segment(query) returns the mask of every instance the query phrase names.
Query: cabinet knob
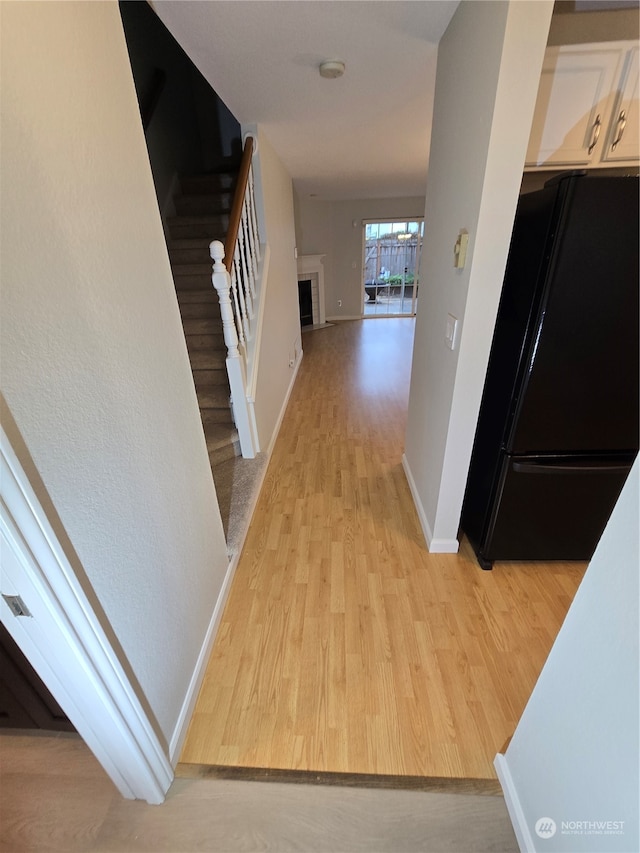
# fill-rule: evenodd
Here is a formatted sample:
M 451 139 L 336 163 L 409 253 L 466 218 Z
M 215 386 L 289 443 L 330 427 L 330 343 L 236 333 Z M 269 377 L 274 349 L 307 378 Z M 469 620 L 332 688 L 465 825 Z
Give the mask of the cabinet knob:
M 614 140 L 611 145 L 611 149 L 614 150 L 618 144 L 622 139 L 626 125 L 626 114 L 625 110 L 622 110 L 618 118 L 616 132 L 616 136 Z

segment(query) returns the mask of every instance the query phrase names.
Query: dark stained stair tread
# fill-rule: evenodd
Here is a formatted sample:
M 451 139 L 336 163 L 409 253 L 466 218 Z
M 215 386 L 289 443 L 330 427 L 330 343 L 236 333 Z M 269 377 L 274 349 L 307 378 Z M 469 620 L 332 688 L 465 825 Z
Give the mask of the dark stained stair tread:
M 174 197 L 176 215 L 166 219 L 170 236 L 167 245 L 200 412 L 210 462 L 215 479 L 217 467 L 240 454 L 239 437 L 232 420 L 226 362 L 227 353 L 222 330 L 219 300 L 211 280 L 212 268 L 209 245 L 216 238 L 224 243 L 236 174 L 222 173 L 213 175 L 192 176 L 181 179 L 181 193 Z
M 236 174 L 232 172 L 221 172 L 219 173 L 187 176 L 181 177 L 180 184 L 182 193 L 186 195 L 199 194 L 207 194 L 226 192 L 232 191 L 235 187 L 236 181 Z

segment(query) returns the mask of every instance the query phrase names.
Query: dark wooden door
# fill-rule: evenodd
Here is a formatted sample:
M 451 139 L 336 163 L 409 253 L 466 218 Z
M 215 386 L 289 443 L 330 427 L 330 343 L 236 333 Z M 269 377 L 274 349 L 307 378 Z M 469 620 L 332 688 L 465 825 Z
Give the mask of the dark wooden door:
M 33 669 L 5 627 L 0 624 L 0 728 L 39 729 L 53 731 L 75 731 L 73 726 L 47 688 Z

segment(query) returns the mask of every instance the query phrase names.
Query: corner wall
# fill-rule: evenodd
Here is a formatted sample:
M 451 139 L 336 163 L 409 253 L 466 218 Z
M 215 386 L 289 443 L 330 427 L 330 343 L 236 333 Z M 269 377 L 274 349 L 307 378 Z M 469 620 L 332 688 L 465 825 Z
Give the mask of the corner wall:
M 116 2 L 86 3 L 2 3 L 1 185 L 2 292 L 1 380 L 9 435 L 45 507 L 87 594 L 94 603 L 165 745 L 172 739 L 229 562 L 173 285 L 120 17 Z
M 425 210 L 425 237 L 420 276 L 422 283 L 416 324 L 405 455 L 405 467 L 430 551 L 456 552 L 459 520 L 483 385 L 511 233 L 553 2 L 474 2 L 462 1 L 439 45 L 431 151 Z M 453 246 L 462 228 L 470 232 L 466 268 L 453 268 Z M 458 349 L 451 351 L 445 342 L 447 313 L 456 316 L 460 325 Z
M 256 199 L 260 216 L 261 241 L 269 243 L 269 262 L 267 279 L 261 297 L 264 301 L 264 311 L 259 350 L 256 388 L 255 413 L 261 451 L 270 449 L 283 414 L 302 353 L 301 332 L 299 316 L 293 197 L 293 186 L 289 175 L 262 129 L 254 126 L 243 126 L 243 132 L 257 133 L 258 149 L 255 165 Z
M 522 849 L 574 853 L 640 850 L 639 821 L 639 612 L 639 516 L 640 467 L 636 460 L 507 750 L 495 761 Z M 552 836 L 538 833 L 541 817 L 556 823 Z

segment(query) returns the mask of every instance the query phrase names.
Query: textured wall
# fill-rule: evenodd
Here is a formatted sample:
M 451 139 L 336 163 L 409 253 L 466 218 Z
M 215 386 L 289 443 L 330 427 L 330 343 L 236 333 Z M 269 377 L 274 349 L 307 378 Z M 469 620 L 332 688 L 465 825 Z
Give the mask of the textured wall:
M 301 333 L 299 316 L 292 181 L 261 127 L 242 128 L 257 133 L 259 147 L 256 168 L 257 197 L 261 210 L 261 240 L 269 243 L 270 255 L 268 278 L 263 295 L 266 299 L 260 346 L 255 409 L 261 450 L 266 451 L 271 444 L 281 411 L 293 377 L 293 370 L 289 366 L 290 359 L 298 358 L 301 350 Z
M 552 6 L 551 2 L 523 2 L 461 2 L 439 46 L 432 141 L 425 211 L 426 232 L 420 275 L 422 284 L 417 315 L 406 444 L 406 460 L 414 480 L 425 531 L 434 551 L 456 551 L 457 531 L 492 334 L 502 282 Z M 453 247 L 460 230 L 469 231 L 469 248 L 465 269 L 453 268 Z M 457 350 L 448 350 L 445 340 L 447 313 L 457 317 L 461 327 Z
M 166 740 L 171 738 L 227 565 L 226 548 L 191 377 L 117 3 L 2 3 L 2 292 L 1 380 L 14 438 L 38 482 L 34 483 L 47 505 L 51 504 L 76 556 L 82 582 L 102 608 Z
M 638 722 L 639 718 L 639 660 L 638 639 L 639 617 L 639 465 L 636 461 L 504 757 L 515 795 L 523 811 L 524 829 L 535 843 L 532 849 L 602 853 L 606 851 L 635 851 L 640 849 L 639 824 Z M 557 824 L 554 836 L 538 836 L 535 830 L 539 818 L 550 818 Z

